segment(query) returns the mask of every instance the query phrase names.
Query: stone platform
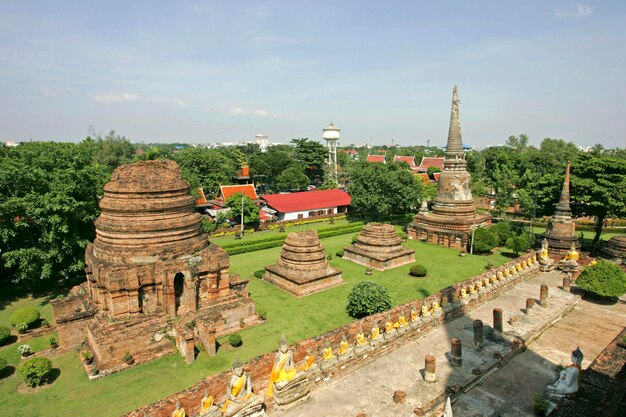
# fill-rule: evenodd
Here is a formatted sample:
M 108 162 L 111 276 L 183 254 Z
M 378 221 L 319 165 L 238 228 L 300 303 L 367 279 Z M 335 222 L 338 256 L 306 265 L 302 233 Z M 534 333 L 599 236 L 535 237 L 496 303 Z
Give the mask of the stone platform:
M 503 366 L 520 351 L 525 340 L 531 340 L 546 329 L 577 303 L 579 298 L 560 289 L 563 274 L 557 272 L 539 274 L 516 286 L 499 297 L 485 303 L 461 317 L 433 330 L 357 370 L 325 385 L 312 393 L 311 401 L 303 406 L 288 411 L 282 415 L 291 417 L 344 416 L 355 416 L 362 412 L 370 416 L 379 416 L 440 415 L 447 396 L 454 392 L 453 399 L 477 384 L 488 375 Z M 526 321 L 518 318 L 516 324 L 510 325 L 509 319 L 523 313 L 526 298 L 539 298 L 540 287 L 543 283 L 548 284 L 550 293 L 547 307 L 535 306 L 534 319 Z M 459 338 L 463 346 L 463 367 L 451 367 L 449 359 L 451 338 Z M 484 322 L 485 336 L 484 348 L 480 353 L 473 350 L 473 322 L 476 318 Z M 501 308 L 504 316 L 503 339 L 493 340 L 491 327 L 493 311 L 497 307 Z M 437 368 L 437 382 L 431 383 L 424 382 L 424 357 L 429 354 L 435 355 Z M 405 402 L 395 403 L 392 398 L 396 389 L 407 393 Z M 480 376 L 473 373 L 474 369 L 480 369 Z
M 344 252 L 343 259 L 375 269 L 383 271 L 411 263 L 415 261 L 415 251 L 402 246 L 402 240 L 399 238 L 394 226 L 389 224 L 371 223 L 364 227 L 362 232 L 358 236 L 356 242 L 348 247 L 344 248 Z

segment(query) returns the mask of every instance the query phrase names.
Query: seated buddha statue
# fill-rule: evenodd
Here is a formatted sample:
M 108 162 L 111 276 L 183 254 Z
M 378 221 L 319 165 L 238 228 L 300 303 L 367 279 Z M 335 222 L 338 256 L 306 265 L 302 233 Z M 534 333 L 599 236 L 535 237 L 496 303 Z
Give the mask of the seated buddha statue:
M 431 306 L 431 313 L 433 316 L 434 317 L 440 317 L 443 313 L 443 312 L 437 300 L 438 299 L 434 299 Z
M 200 417 L 214 417 L 221 416 L 221 412 L 220 412 L 218 407 L 214 403 L 214 398 L 208 394 L 208 391 L 205 391 L 204 396 L 200 402 Z
M 568 394 L 572 394 L 578 391 L 581 374 L 581 366 L 583 358 L 583 354 L 578 347 L 576 350 L 572 352 L 571 359 L 572 363 L 561 371 L 557 380 L 552 384 L 547 387 L 546 391 L 548 395 L 555 397 L 560 397 Z
M 184 408 L 181 408 L 181 406 L 179 400 L 176 404 L 176 407 L 174 411 L 172 412 L 171 416 L 174 417 L 185 417 L 186 415 Z
M 274 393 L 274 387 L 279 389 L 283 388 L 289 384 L 289 382 L 295 379 L 297 375 L 297 371 L 295 368 L 293 358 L 293 353 L 291 349 L 288 349 L 288 345 L 284 335 L 280 338 L 279 349 L 275 356 L 273 367 L 271 371 L 266 395 L 269 397 L 273 397 Z
M 597 260 L 594 258 L 593 257 L 589 265 L 590 266 L 592 266 L 598 264 Z
M 349 345 L 345 336 L 343 336 L 341 341 L 337 352 L 338 356 L 347 356 L 349 352 Z
M 532 264 L 536 264 L 537 262 L 537 258 L 536 254 L 533 254 L 531 259 L 532 263 Z
M 471 299 L 476 299 L 478 296 L 477 289 L 477 285 L 473 284 L 471 284 L 469 290 L 469 295 Z
M 369 336 L 370 342 L 373 347 L 379 344 L 384 340 L 380 333 L 380 322 L 376 322 L 374 326 L 372 328 Z
M 406 317 L 404 311 L 401 311 L 399 316 L 398 319 L 398 327 L 401 328 L 407 327 L 409 323 L 407 322 Z
M 261 409 L 263 404 L 260 398 L 252 392 L 252 384 L 249 375 L 244 370 L 242 362 L 237 358 L 232 365 L 232 376 L 229 378 L 226 391 L 226 399 L 221 411 L 225 417 L 237 416 L 254 409 Z
M 549 256 L 548 246 L 548 242 L 546 238 L 544 238 L 542 242 L 542 246 L 540 251 L 539 264 L 541 269 L 544 270 L 548 270 L 553 268 L 553 264 L 554 262 Z
M 388 315 L 386 319 L 385 326 L 385 332 L 383 336 L 387 340 L 393 339 L 397 336 L 396 323 L 392 321 L 392 319 L 390 315 Z
M 565 272 L 574 272 L 579 270 L 578 260 L 580 256 L 576 248 L 574 243 L 572 243 L 570 250 L 567 254 L 562 260 L 558 262 L 558 268 Z
M 327 346 L 323 351 L 323 360 L 326 362 L 335 359 L 332 349 L 330 346 Z
M 421 309 L 421 318 L 423 322 L 428 322 L 432 320 L 432 316 L 428 305 L 427 304 L 426 300 L 425 302 L 423 302 Z
M 414 306 L 411 310 L 410 315 L 410 320 L 409 324 L 411 328 L 415 329 L 415 328 L 419 327 L 420 323 L 421 323 L 421 319 L 419 315 L 418 309 Z
M 307 354 L 304 359 L 304 362 L 302 366 L 300 366 L 299 370 L 304 372 L 308 372 L 312 371 L 317 368 L 317 364 L 315 362 L 315 358 L 313 354 L 312 353 L 311 349 L 307 349 Z
M 485 277 L 483 284 L 486 287 L 490 286 L 491 284 L 494 280 L 495 279 L 495 275 L 493 275 L 492 274 L 491 279 L 489 277 Z
M 354 349 L 356 354 L 358 355 L 363 353 L 369 349 L 369 345 L 366 337 L 363 331 L 361 326 L 359 326 L 359 330 L 356 336 L 355 341 Z

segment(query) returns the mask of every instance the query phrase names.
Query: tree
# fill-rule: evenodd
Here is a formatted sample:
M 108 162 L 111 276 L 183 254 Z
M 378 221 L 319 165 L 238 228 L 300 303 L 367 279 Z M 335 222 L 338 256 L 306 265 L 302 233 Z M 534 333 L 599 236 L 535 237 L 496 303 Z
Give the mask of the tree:
M 489 228 L 480 227 L 475 230 L 473 244 L 474 252 L 479 253 L 485 253 L 489 252 L 498 245 L 498 239 L 496 235 L 491 232 Z
M 346 310 L 351 317 L 358 318 L 382 312 L 391 308 L 391 297 L 388 290 L 383 286 L 377 283 L 370 281 L 362 281 L 352 288 L 348 296 Z
M 304 172 L 311 181 L 324 178 L 324 168 L 326 164 L 327 156 L 328 152 L 325 146 L 318 142 L 309 140 L 308 138 L 301 138 L 299 139 L 292 139 L 291 143 L 295 144 L 294 155 L 295 160 L 304 168 Z
M 601 236 L 604 220 L 608 217 L 626 217 L 626 164 L 624 160 L 616 158 L 586 154 L 581 156 L 571 167 L 571 205 L 573 214 L 577 216 L 586 215 L 595 217 L 594 235 L 593 244 L 594 250 Z
M 95 163 L 102 165 L 107 166 L 111 171 L 118 166 L 124 164 L 132 162 L 135 155 L 135 147 L 123 136 L 118 135 L 113 129 L 108 135 L 103 138 L 97 135 L 94 143 L 95 151 L 93 156 Z M 90 136 L 85 140 L 88 141 L 92 140 Z
M 576 284 L 582 289 L 591 293 L 596 294 L 602 297 L 619 297 L 626 293 L 626 274 L 619 266 L 607 261 L 601 261 L 596 264 L 585 268 L 577 279 Z
M 22 362 L 18 367 L 18 371 L 29 387 L 34 387 L 45 382 L 52 370 L 52 363 L 49 358 L 41 357 L 35 357 Z
M 180 166 L 183 179 L 189 182 L 193 191 L 199 187 L 204 188 L 207 195 L 216 195 L 220 184 L 229 184 L 239 167 L 238 162 L 226 156 L 220 151 L 215 149 L 197 148 L 189 147 L 175 154 L 175 160 Z
M 244 196 L 243 207 L 243 223 L 246 225 L 254 225 L 258 224 L 260 219 L 259 214 L 259 208 L 248 196 Z M 230 208 L 229 214 L 233 219 L 237 219 L 241 223 L 242 203 L 242 193 L 235 193 L 226 200 L 225 205 Z
M 279 190 L 291 191 L 295 191 L 304 190 L 309 184 L 309 178 L 305 174 L 301 167 L 297 166 L 292 166 L 285 169 L 278 177 L 275 182 L 275 187 Z
M 511 135 L 507 140 L 506 145 L 516 149 L 518 151 L 522 151 L 526 149 L 528 145 L 528 139 L 527 135 L 523 134 L 519 134 L 521 135 L 517 136 Z
M 520 236 L 513 236 L 506 239 L 505 247 L 513 251 L 517 256 L 520 252 L 524 252 L 531 248 L 528 239 L 524 237 Z

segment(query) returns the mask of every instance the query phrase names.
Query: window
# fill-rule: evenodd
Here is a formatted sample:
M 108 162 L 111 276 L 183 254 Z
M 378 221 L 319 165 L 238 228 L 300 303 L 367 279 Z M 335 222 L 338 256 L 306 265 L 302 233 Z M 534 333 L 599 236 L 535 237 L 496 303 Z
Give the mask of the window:
M 304 215 L 301 213 L 297 215 L 298 220 L 299 219 L 303 219 Z

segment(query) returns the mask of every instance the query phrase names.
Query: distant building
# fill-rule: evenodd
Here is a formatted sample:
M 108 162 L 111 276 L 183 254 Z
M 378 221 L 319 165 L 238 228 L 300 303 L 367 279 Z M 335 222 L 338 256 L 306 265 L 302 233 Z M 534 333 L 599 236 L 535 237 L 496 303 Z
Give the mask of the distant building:
M 382 163 L 386 163 L 386 159 L 384 155 L 368 155 L 366 160 L 367 162 Z
M 444 158 L 442 157 L 423 157 L 421 162 L 417 169 L 418 172 L 427 172 L 429 167 L 438 168 L 439 170 L 443 170 Z
M 256 134 L 255 137 L 255 143 L 260 146 L 261 151 L 264 152 L 266 151 L 269 144 L 268 136 L 261 134 Z
M 261 197 L 269 207 L 277 212 L 278 221 L 303 219 L 315 217 L 324 216 L 347 212 L 348 207 L 351 202 L 351 197 L 347 192 L 336 189 L 326 190 L 280 194 L 262 195 Z
M 411 171 L 416 172 L 418 168 L 418 167 L 415 162 L 415 157 L 413 156 L 394 156 L 393 162 L 395 163 L 400 162 L 404 162 L 408 164 Z

